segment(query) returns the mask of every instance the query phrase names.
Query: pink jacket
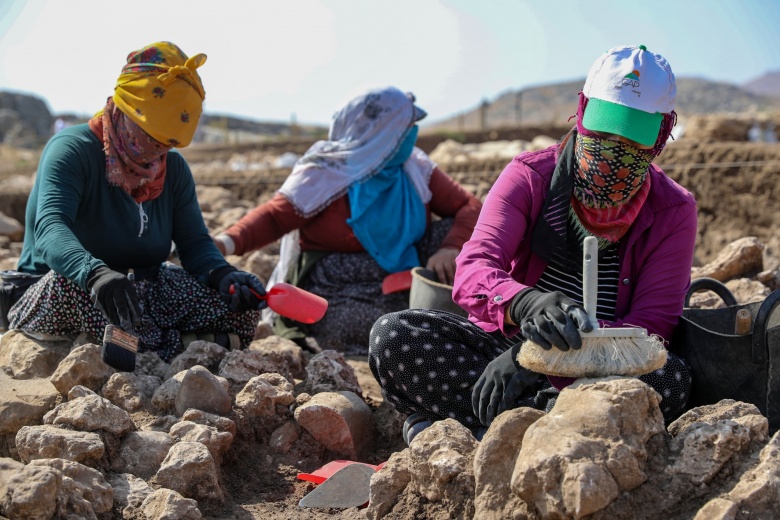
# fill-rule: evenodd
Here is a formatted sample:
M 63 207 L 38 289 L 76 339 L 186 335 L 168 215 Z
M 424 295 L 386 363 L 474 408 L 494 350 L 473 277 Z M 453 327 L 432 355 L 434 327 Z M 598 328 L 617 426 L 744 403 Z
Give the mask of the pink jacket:
M 470 314 L 469 319 L 488 332 L 500 329 L 507 337 L 518 333 L 518 328 L 504 323 L 505 308 L 519 291 L 537 283 L 546 267 L 547 262 L 530 251 L 532 231 L 544 205 L 555 165 L 557 145 L 544 150 L 519 155 L 505 168 L 489 192 L 470 240 L 464 246 L 458 257 L 452 298 Z M 652 181 L 649 195 L 635 221 L 618 246 L 621 264 L 614 326 L 630 325 L 642 327 L 668 341 L 682 313 L 685 295 L 690 285 L 690 275 L 697 232 L 697 216 L 695 198 L 652 163 L 649 173 Z

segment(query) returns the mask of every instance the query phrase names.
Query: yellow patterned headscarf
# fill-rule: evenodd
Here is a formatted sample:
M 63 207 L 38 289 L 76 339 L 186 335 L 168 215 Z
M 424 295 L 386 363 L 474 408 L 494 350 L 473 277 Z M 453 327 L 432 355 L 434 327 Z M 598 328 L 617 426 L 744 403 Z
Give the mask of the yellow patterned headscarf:
M 129 54 L 115 87 L 113 98 L 115 105 L 151 136 L 161 143 L 182 148 L 189 145 L 195 132 L 202 110 L 202 103 L 205 98 L 205 93 L 200 77 L 195 70 L 206 62 L 206 54 L 198 54 L 189 59 L 178 46 L 169 42 L 157 42 Z

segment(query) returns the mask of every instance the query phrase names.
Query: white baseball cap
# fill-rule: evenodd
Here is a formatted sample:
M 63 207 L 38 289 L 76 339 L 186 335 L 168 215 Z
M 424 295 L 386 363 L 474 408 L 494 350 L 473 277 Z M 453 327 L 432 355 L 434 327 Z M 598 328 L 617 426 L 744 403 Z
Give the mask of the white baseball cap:
M 655 145 L 664 115 L 675 109 L 676 83 L 675 77 L 666 59 L 647 50 L 644 45 L 615 47 L 609 50 L 594 63 L 589 72 L 582 93 L 589 99 L 583 116 L 582 125 L 589 130 L 619 135 L 647 146 Z

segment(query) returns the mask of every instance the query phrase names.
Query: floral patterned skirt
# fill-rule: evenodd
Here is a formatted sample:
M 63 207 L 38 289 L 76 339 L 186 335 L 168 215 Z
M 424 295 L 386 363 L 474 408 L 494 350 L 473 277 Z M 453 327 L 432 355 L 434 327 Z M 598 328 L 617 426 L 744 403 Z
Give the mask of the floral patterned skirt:
M 141 322 L 133 331 L 139 338 L 139 351 L 155 351 L 166 363 L 183 350 L 181 333 L 233 333 L 240 337 L 242 349 L 252 341 L 260 313 L 256 311 L 232 313 L 216 291 L 203 285 L 183 269 L 171 264 L 165 264 L 156 276 L 133 282 L 143 310 Z M 72 281 L 52 271 L 29 288 L 9 312 L 10 328 L 56 336 L 78 335 L 85 332 L 98 341 L 102 341 L 104 329 L 108 323 L 104 316 L 92 303 L 88 294 Z

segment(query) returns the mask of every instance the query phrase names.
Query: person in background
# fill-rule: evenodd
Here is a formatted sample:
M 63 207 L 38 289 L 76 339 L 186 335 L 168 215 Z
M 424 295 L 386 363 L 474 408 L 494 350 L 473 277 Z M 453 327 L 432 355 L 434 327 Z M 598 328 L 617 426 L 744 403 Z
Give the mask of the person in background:
M 205 93 L 197 69 L 207 61 L 204 53 L 188 58 L 180 48 L 170 42 L 157 42 L 130 53 L 105 107 L 87 123 L 66 128 L 52 137 L 44 149 L 26 211 L 26 232 L 17 270 L 40 279 L 28 287 L 8 311 L 10 327 L 38 337 L 75 335 L 84 332 L 99 340 L 109 322 L 139 336 L 139 349 L 155 351 L 167 362 L 183 349 L 183 336 L 207 338 L 228 347 L 245 347 L 253 338 L 260 310 L 266 304 L 250 292 L 266 293 L 259 279 L 229 265 L 211 240 L 200 212 L 192 175 L 183 157 L 172 148 L 189 146 L 200 116 Z M 183 267 L 166 263 L 174 242 Z
M 667 60 L 642 46 L 616 47 L 599 57 L 591 68 L 579 100 L 576 125 L 558 144 L 541 151 L 520 154 L 505 168 L 489 192 L 473 234 L 458 257 L 453 299 L 470 314 L 468 319 L 439 311 L 408 311 L 387 315 L 378 320 L 371 334 L 369 363 L 387 399 L 408 416 L 403 432 L 407 442 L 436 419 L 455 418 L 479 435 L 504 410 L 526 405 L 549 412 L 558 394 L 572 379 L 541 376 L 520 366 L 516 360 L 522 342 L 529 339 L 546 348 L 575 349 L 582 345 L 580 331 L 589 331 L 582 295 L 582 245 L 585 236 L 596 236 L 599 242 L 598 275 L 599 282 L 597 319 L 606 327 L 638 326 L 669 341 L 681 313 L 690 278 L 697 227 L 696 203 L 692 195 L 665 175 L 653 161 L 663 150 L 675 122 L 676 81 Z M 684 361 L 670 352 L 665 367 L 640 377 L 662 395 L 661 410 L 668 422 L 683 412 L 691 386 L 691 373 Z
M 482 204 L 438 168 L 423 151 L 415 147 L 418 131 L 417 122 L 427 114 L 415 104 L 415 97 L 392 86 L 368 90 L 350 100 L 335 114 L 330 126 L 328 139 L 316 143 L 298 160 L 289 176 L 273 199 L 257 207 L 214 240 L 225 255 L 242 255 L 265 246 L 284 236 L 277 271 L 286 281 L 327 299 L 330 307 L 322 320 L 309 326 L 280 317 L 275 320 L 276 333 L 309 348 L 307 337 L 314 338 L 319 348 L 365 354 L 371 326 L 380 315 L 408 307 L 409 291 L 382 294 L 382 282 L 387 275 L 422 265 L 435 271 L 442 282 L 451 284 L 455 273 L 455 258 L 470 235 Z M 432 213 L 442 218 L 432 221 Z

